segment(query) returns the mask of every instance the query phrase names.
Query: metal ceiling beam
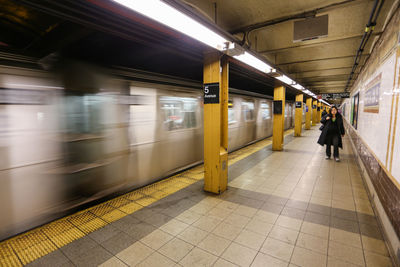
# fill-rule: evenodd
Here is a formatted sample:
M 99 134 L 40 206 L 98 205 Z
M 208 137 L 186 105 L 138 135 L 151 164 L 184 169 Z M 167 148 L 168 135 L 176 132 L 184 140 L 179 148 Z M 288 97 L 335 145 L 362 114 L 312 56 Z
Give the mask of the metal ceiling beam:
M 323 68 L 308 70 L 304 71 L 288 72 L 286 73 L 290 74 L 307 73 L 309 72 L 324 71 L 337 70 L 341 69 L 339 70 L 346 69 L 351 69 L 352 67 L 352 65 L 348 65 L 350 66 L 337 67 L 333 68 Z
M 340 83 L 342 84 L 335 84 L 319 85 L 314 86 L 310 85 L 309 87 L 310 89 L 325 88 L 339 88 L 337 87 L 343 88 L 341 87 L 345 88 L 345 83 Z
M 315 43 L 302 44 L 295 46 L 291 46 L 282 48 L 266 50 L 256 51 L 259 53 L 263 54 L 280 53 L 289 51 L 295 49 L 299 49 L 313 47 L 324 45 L 331 43 L 343 41 L 347 40 L 356 39 L 362 38 L 363 34 L 358 34 L 353 36 L 341 37 L 337 38 L 319 42 Z M 378 32 L 373 34 L 373 36 L 377 36 L 381 34 L 382 34 L 382 32 Z
M 345 84 L 341 85 L 325 85 L 327 86 L 323 85 L 313 86 L 309 86 L 310 89 L 327 88 L 334 88 L 343 87 L 344 89 L 345 85 Z
M 314 59 L 299 61 L 287 62 L 275 64 L 277 66 L 289 65 L 294 64 L 303 63 L 319 61 L 331 60 L 342 59 L 349 58 L 353 58 L 357 55 L 350 55 L 346 56 L 333 57 L 325 58 Z M 361 55 L 363 56 L 367 56 L 370 54 L 368 53 L 364 54 Z
M 344 74 L 325 75 L 311 76 L 307 77 L 296 77 L 296 80 L 311 81 L 315 80 L 316 79 L 325 79 L 342 78 L 345 76 L 344 80 L 345 78 L 347 81 L 348 75 L 348 73 L 346 73 Z

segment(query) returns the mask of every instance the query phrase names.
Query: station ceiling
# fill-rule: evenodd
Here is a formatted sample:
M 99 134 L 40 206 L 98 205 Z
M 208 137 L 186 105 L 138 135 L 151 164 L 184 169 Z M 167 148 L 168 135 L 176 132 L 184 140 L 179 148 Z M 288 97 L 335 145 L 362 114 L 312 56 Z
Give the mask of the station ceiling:
M 310 0 L 304 1 L 282 0 L 278 1 L 270 0 L 227 1 L 221 0 L 184 0 L 190 5 L 223 28 L 245 42 L 252 50 L 261 54 L 269 61 L 287 73 L 292 78 L 316 93 L 341 92 L 345 90 L 364 31 L 376 0 Z M 328 35 L 317 39 L 295 42 L 293 40 L 294 22 L 308 18 L 323 15 L 328 15 Z M 362 53 L 361 60 L 350 82 L 348 89 L 350 88 L 360 70 L 391 16 L 394 0 L 387 0 L 383 2 L 372 34 Z M 382 1 L 378 1 L 378 7 Z

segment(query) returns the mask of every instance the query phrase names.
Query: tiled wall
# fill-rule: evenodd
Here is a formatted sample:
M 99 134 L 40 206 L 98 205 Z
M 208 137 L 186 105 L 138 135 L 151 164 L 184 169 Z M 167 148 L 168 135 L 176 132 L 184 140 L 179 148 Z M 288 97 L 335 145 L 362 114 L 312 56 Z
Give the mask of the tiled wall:
M 397 235 L 397 240 L 400 240 L 400 98 L 400 11 L 398 8 L 375 47 L 351 90 L 351 98 L 345 100 L 341 106 L 349 126 L 349 132 L 359 155 L 370 178 L 380 202 L 393 229 L 386 229 L 387 233 L 394 231 Z M 351 127 L 355 97 L 359 93 L 357 127 Z

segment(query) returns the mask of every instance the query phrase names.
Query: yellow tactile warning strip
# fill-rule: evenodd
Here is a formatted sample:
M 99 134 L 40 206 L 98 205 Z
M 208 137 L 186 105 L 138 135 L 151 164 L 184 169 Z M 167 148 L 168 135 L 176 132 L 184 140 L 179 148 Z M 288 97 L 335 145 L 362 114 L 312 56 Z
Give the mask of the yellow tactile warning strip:
M 204 178 L 204 168 L 202 164 L 186 171 L 152 184 L 128 193 L 100 204 L 55 221 L 4 241 L 0 243 L 0 266 L 23 266 L 68 244 L 125 216 L 139 210 Z M 272 143 L 272 138 L 267 138 L 234 152 L 229 153 L 228 166 L 258 151 Z M 288 135 L 293 133 L 293 128 L 284 133 Z

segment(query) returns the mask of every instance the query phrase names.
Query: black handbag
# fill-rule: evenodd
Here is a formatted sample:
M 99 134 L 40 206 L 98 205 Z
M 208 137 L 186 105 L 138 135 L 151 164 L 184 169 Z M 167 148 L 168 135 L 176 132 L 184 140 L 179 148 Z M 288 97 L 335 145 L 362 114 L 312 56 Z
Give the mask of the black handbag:
M 321 132 L 324 128 L 325 126 L 326 125 L 322 124 L 319 129 Z

